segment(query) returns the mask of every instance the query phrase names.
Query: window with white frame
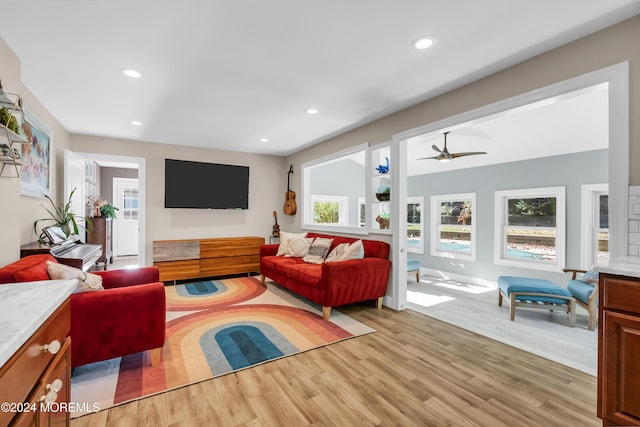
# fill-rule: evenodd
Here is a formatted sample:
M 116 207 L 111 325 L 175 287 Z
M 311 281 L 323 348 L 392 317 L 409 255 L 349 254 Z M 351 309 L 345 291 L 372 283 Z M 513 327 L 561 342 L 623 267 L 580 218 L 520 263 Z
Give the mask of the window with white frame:
M 586 269 L 590 269 L 593 264 L 605 262 L 609 259 L 608 245 L 609 239 L 608 206 L 608 184 L 588 184 L 582 186 L 582 239 L 581 268 Z
M 362 207 L 362 200 L 366 200 L 367 181 L 366 176 L 368 144 L 361 144 L 355 147 L 301 164 L 302 180 L 302 198 L 301 202 L 302 224 L 302 229 L 309 230 L 347 232 L 357 234 L 367 234 L 367 227 L 362 225 L 362 219 L 368 220 Z
M 366 204 L 365 197 L 358 197 L 358 215 L 359 219 L 358 224 L 359 227 L 362 228 L 366 227 Z
M 501 191 L 495 192 L 495 250 L 494 259 L 495 263 L 530 268 L 554 271 L 564 268 L 565 252 L 565 187 L 548 187 L 544 188 Z
M 124 187 L 123 191 L 122 210 L 122 219 L 126 221 L 137 221 L 138 219 L 139 206 L 138 201 L 138 187 Z
M 423 229 L 424 225 L 423 212 L 424 199 L 421 195 L 416 197 L 407 197 L 407 251 L 424 254 L 424 234 Z
M 441 195 L 431 196 L 431 225 L 432 229 L 431 248 L 431 255 L 448 257 L 469 260 L 475 260 L 475 228 L 474 213 L 476 198 L 475 193 L 467 193 L 463 194 Z
M 313 224 L 324 225 L 346 225 L 348 216 L 348 197 L 344 196 L 311 195 L 312 219 Z

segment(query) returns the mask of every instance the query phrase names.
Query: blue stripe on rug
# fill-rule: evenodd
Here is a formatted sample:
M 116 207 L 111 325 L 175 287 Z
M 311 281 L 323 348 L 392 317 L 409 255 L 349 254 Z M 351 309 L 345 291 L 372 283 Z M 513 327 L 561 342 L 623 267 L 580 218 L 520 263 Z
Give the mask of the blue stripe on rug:
M 213 281 L 199 281 L 201 282 L 188 283 L 181 287 L 176 287 L 176 291 L 183 296 L 195 296 L 210 295 L 222 292 L 227 290 L 227 287 L 218 282 L 217 284 Z
M 241 325 L 226 328 L 220 331 L 215 335 L 215 339 L 227 360 L 234 370 L 275 358 L 280 357 L 284 355 L 259 329 L 253 326 Z

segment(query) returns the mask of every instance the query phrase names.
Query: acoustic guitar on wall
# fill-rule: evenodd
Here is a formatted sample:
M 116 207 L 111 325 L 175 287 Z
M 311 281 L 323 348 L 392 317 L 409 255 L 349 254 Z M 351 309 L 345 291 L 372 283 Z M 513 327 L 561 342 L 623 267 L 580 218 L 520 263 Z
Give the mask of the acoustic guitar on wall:
M 287 215 L 295 215 L 297 211 L 297 208 L 295 200 L 295 192 L 290 189 L 290 177 L 293 172 L 293 165 L 290 165 L 289 171 L 287 173 L 288 177 L 287 184 L 287 191 L 285 195 L 284 213 Z

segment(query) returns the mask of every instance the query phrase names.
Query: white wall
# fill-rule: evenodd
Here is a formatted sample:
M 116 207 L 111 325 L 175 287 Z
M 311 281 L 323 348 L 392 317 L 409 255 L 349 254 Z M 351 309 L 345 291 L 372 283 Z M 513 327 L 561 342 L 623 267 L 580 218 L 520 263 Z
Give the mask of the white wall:
M 412 196 L 424 196 L 424 222 L 425 255 L 411 253 L 408 258 L 419 259 L 422 266 L 429 269 L 495 281 L 499 275 L 533 276 L 544 278 L 560 283 L 567 282 L 566 274 L 500 265 L 494 264 L 494 246 L 495 210 L 494 197 L 496 191 L 561 186 L 566 188 L 566 267 L 571 268 L 580 268 L 581 260 L 581 185 L 606 183 L 608 179 L 608 149 L 563 155 L 446 172 L 415 176 L 408 179 L 407 195 Z M 429 243 L 431 238 L 430 221 L 431 221 L 430 196 L 461 193 L 476 193 L 476 202 L 473 208 L 473 217 L 476 227 L 476 261 L 454 260 L 444 257 L 430 255 Z
M 152 241 L 163 240 L 243 236 L 255 236 L 267 238 L 271 233 L 273 222 L 273 211 L 282 212 L 285 200 L 287 169 L 284 157 L 197 148 L 165 144 L 139 142 L 81 135 L 72 135 L 69 148 L 75 152 L 105 154 L 146 158 L 146 240 L 145 245 L 146 265 L 152 265 Z M 247 166 L 250 168 L 250 180 L 249 209 L 244 211 L 227 210 L 177 209 L 164 209 L 164 162 L 165 158 Z M 209 186 L 224 185 L 224 183 L 202 183 Z

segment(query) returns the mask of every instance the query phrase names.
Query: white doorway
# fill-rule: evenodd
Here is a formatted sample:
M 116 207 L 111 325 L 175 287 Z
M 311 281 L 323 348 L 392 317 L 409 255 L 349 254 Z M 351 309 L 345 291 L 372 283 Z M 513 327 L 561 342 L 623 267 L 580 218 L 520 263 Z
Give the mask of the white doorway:
M 107 167 L 130 168 L 138 170 L 138 199 L 137 214 L 138 218 L 137 233 L 137 245 L 138 263 L 141 267 L 146 265 L 145 237 L 146 235 L 145 219 L 146 205 L 146 159 L 144 158 L 92 153 L 72 152 L 65 149 L 65 166 L 64 170 L 65 188 L 65 199 L 69 197 L 70 191 L 74 188 L 79 188 L 74 194 L 72 202 L 74 206 L 78 206 L 78 212 L 84 212 L 82 209 L 86 204 L 88 193 L 84 190 L 84 186 L 78 183 L 85 182 L 85 176 L 84 165 L 81 169 L 79 165 L 87 161 L 92 161 Z M 74 167 L 74 161 L 79 166 Z
M 115 177 L 113 180 L 113 202 L 118 211 L 116 218 L 113 222 L 113 246 L 114 256 L 127 256 L 138 255 L 139 213 L 139 186 L 138 179 Z
M 398 203 L 394 203 L 392 216 L 400 219 L 394 222 L 393 239 L 393 262 L 397 267 L 406 265 L 406 210 L 406 195 L 408 161 L 406 147 L 410 139 L 436 132 L 455 126 L 480 120 L 494 114 L 498 114 L 536 102 L 549 99 L 601 84 L 606 84 L 608 89 L 609 143 L 609 188 L 608 201 L 611 206 L 621 206 L 625 208 L 608 212 L 609 240 L 609 257 L 623 256 L 627 254 L 628 228 L 627 217 L 629 168 L 628 159 L 629 141 L 628 137 L 629 121 L 628 100 L 629 64 L 624 62 L 495 103 L 394 135 L 392 146 L 393 171 L 392 180 L 399 183 L 397 191 Z M 391 290 L 393 309 L 402 309 L 406 307 L 407 286 L 404 268 L 392 268 L 393 280 Z

